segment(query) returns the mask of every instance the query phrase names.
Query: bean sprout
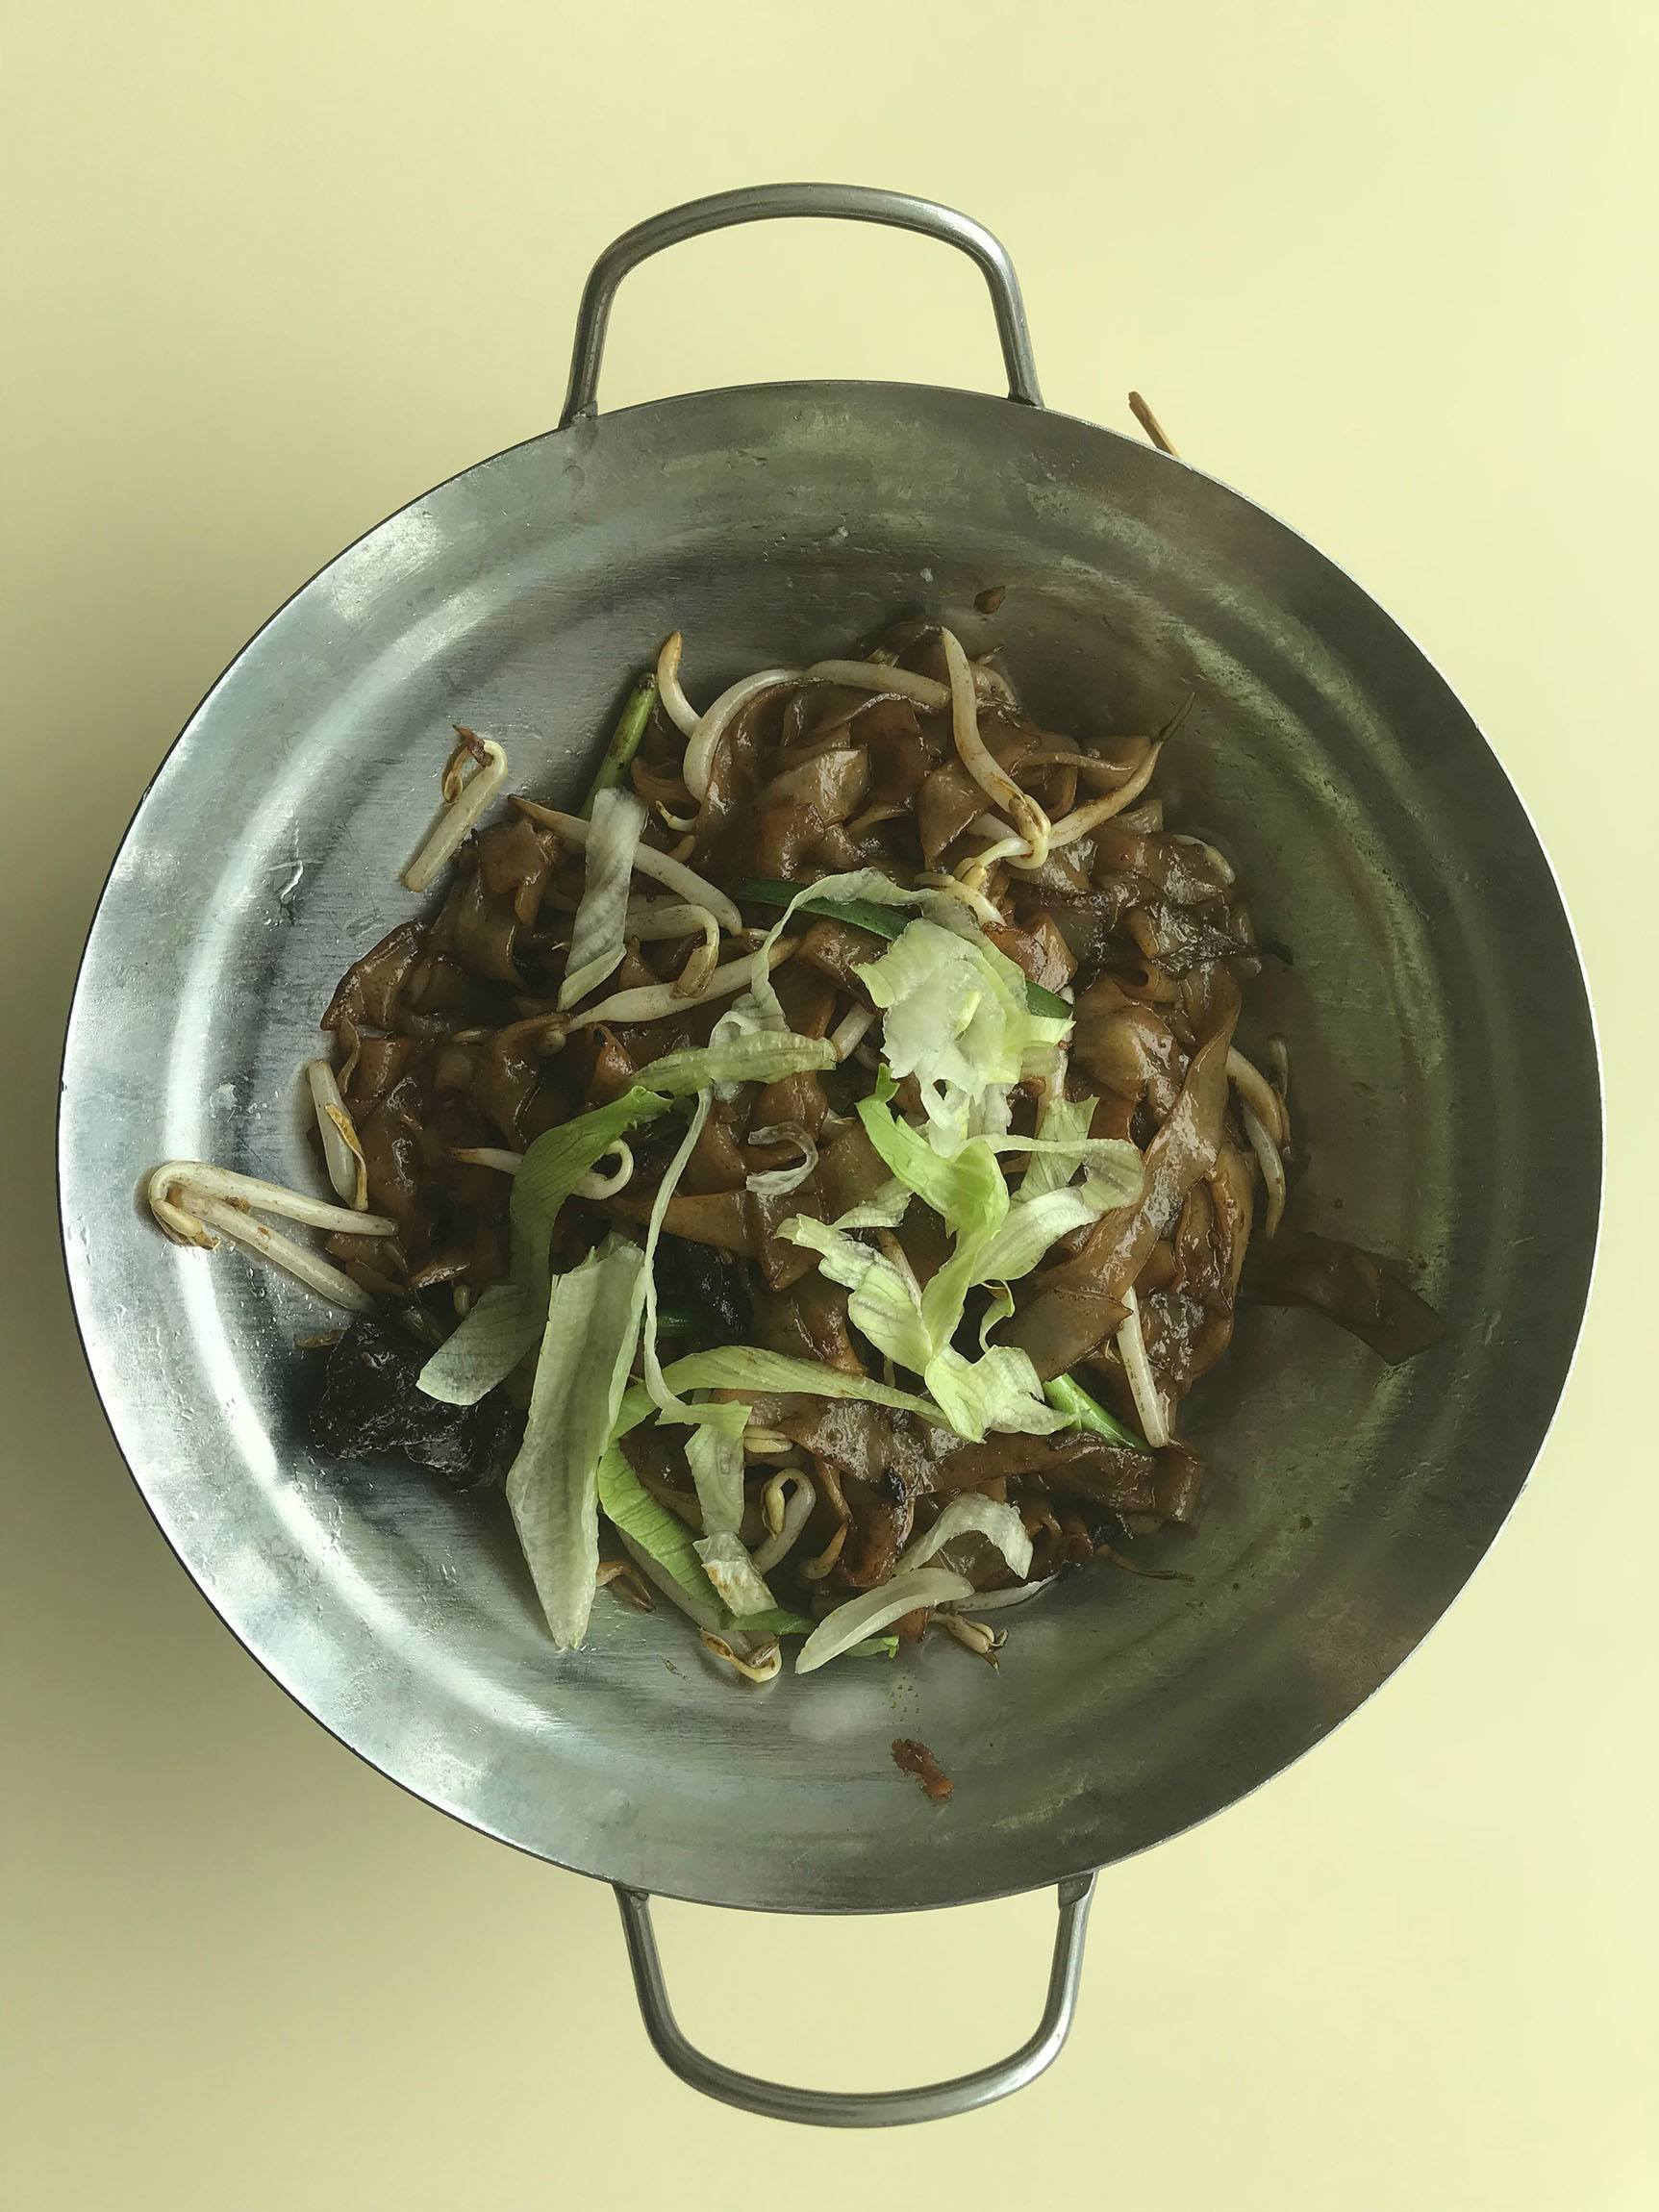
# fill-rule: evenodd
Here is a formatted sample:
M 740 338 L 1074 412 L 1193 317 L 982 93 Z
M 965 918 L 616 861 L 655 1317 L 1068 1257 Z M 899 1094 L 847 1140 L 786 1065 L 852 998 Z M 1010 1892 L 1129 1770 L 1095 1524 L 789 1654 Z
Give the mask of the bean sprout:
M 1132 1287 L 1124 1289 L 1123 1298 L 1128 1311 L 1117 1333 L 1116 1345 L 1123 1365 L 1142 1429 L 1148 1445 L 1156 1449 L 1169 1445 L 1170 1435 L 1162 1400 L 1145 1347 L 1137 1295 Z
M 1275 1234 L 1283 1216 L 1287 1195 L 1287 1189 L 1282 1157 L 1275 1140 L 1246 1098 L 1241 1094 L 1241 1108 L 1245 1133 L 1262 1171 L 1268 1198 L 1264 1234 L 1269 1240 Z
M 738 713 L 767 692 L 797 684 L 802 680 L 802 671 L 789 668 L 765 669 L 730 686 L 698 719 L 688 740 L 682 771 L 689 792 L 699 801 L 706 799 L 716 750 L 725 731 Z
M 492 740 L 476 740 L 471 732 L 460 731 L 462 742 L 445 766 L 442 785 L 445 808 L 423 844 L 402 872 L 404 887 L 415 893 L 426 892 L 454 855 L 509 773 L 508 758 L 502 747 Z M 463 782 L 460 773 L 461 762 L 467 757 L 475 760 L 473 773 Z M 481 745 L 484 758 L 479 762 L 473 745 Z
M 700 1639 L 705 1648 L 714 1656 L 734 1669 L 744 1679 L 755 1684 L 765 1684 L 776 1678 L 782 1668 L 781 1647 L 775 1636 L 750 1644 L 748 1639 L 704 1630 Z
M 601 1560 L 596 1568 L 595 1588 L 610 1588 L 614 1596 L 634 1610 L 648 1613 L 654 1610 L 654 1601 L 650 1590 L 630 1561 L 624 1560 Z
M 618 1194 L 630 1181 L 635 1170 L 634 1154 L 625 1140 L 616 1139 L 599 1160 L 615 1159 L 617 1165 L 608 1172 L 601 1172 L 598 1164 L 581 1176 L 573 1187 L 573 1194 L 586 1200 L 602 1201 Z M 451 1147 L 450 1158 L 462 1164 L 492 1169 L 515 1176 L 522 1165 L 523 1153 L 496 1147 Z
M 1280 1111 L 1280 1123 L 1283 1144 L 1288 1148 L 1292 1140 L 1292 1122 L 1289 1103 L 1290 1057 L 1288 1043 L 1284 1036 L 1276 1035 L 1269 1040 L 1268 1055 L 1272 1070 L 1272 1081 Z
M 1007 1632 L 994 1630 L 982 1622 L 954 1612 L 938 1612 L 932 1617 L 948 1634 L 973 1653 L 994 1664 L 997 1653 L 1007 1639 Z
M 963 875 L 935 871 L 919 872 L 917 879 L 919 886 L 940 891 L 958 899 L 982 922 L 993 926 L 1001 926 L 1005 918 L 1000 910 L 974 885 L 965 880 Z
M 147 1179 L 147 1200 L 158 1222 L 174 1241 L 213 1248 L 213 1242 L 188 1205 L 174 1202 L 175 1186 L 189 1185 L 189 1194 L 226 1199 L 239 1208 L 252 1207 L 328 1231 L 372 1237 L 395 1235 L 397 1223 L 390 1218 L 338 1206 L 267 1180 L 198 1161 L 175 1160 L 161 1164 Z
M 799 1571 L 804 1580 L 819 1581 L 826 1577 L 839 1559 L 845 1543 L 850 1521 L 843 1519 L 820 1553 L 802 1563 Z
M 676 631 L 666 639 L 660 651 L 656 671 L 659 696 L 670 720 L 688 739 L 694 732 L 699 717 L 681 686 L 678 673 L 683 646 L 683 633 Z
M 830 1042 L 835 1051 L 838 1062 L 844 1060 L 863 1040 L 876 1019 L 875 1009 L 859 1004 L 852 1007 L 830 1033 Z
M 314 1252 L 261 1223 L 239 1205 L 186 1185 L 180 1195 L 197 1219 L 203 1235 L 194 1241 L 214 1249 L 213 1228 L 295 1278 L 332 1303 L 353 1313 L 371 1313 L 376 1301 L 345 1273 Z M 354 1221 L 362 1222 L 364 1216 L 353 1215 Z
M 626 917 L 626 935 L 638 942 L 671 942 L 704 932 L 713 917 L 710 909 L 694 902 L 673 900 L 637 903 L 628 908 Z
M 1272 1087 L 1250 1061 L 1234 1046 L 1227 1053 L 1226 1073 L 1239 1093 L 1243 1104 L 1254 1113 L 1259 1122 L 1278 1144 L 1285 1141 L 1279 1098 Z
M 1060 847 L 1072 843 L 1127 808 L 1151 781 L 1165 740 L 1159 739 L 1152 742 L 1141 766 L 1129 779 L 1116 791 L 1075 809 L 1052 825 L 1049 841 L 1051 846 Z M 1016 862 L 1020 867 L 1034 867 L 1041 864 L 1034 859 Z
M 327 1172 L 337 1194 L 357 1212 L 366 1211 L 368 1201 L 366 1165 L 356 1127 L 346 1108 L 331 1063 L 319 1057 L 307 1064 L 306 1073 L 317 1119 Z
M 804 671 L 805 681 L 895 694 L 936 712 L 950 705 L 950 688 L 933 678 L 891 665 L 867 661 L 845 661 L 830 660 L 814 664 Z
M 583 1199 L 600 1201 L 613 1197 L 625 1188 L 635 1172 L 635 1160 L 631 1148 L 625 1141 L 618 1139 L 608 1151 L 600 1156 L 602 1161 L 615 1158 L 616 1165 L 608 1172 L 601 1172 L 598 1164 L 580 1177 L 574 1187 L 574 1194 Z
M 744 1428 L 742 1441 L 745 1459 L 783 1459 L 799 1448 L 794 1440 L 780 1432 L 756 1423 Z
M 975 1592 L 971 1598 L 960 1601 L 971 1603 L 976 1613 L 1004 1609 L 1025 1603 L 1052 1587 L 1058 1576 L 1052 1575 L 1006 1588 Z
M 966 654 L 952 632 L 943 628 L 940 634 L 948 672 L 953 737 L 959 757 L 971 778 L 1010 816 L 1015 835 L 1023 842 L 1028 867 L 1040 867 L 1047 855 L 1050 833 L 1049 819 L 1040 805 L 1023 791 L 993 756 L 980 735 L 974 687 Z
M 688 1009 L 738 993 L 749 984 L 754 970 L 754 955 L 748 954 L 716 968 L 705 985 L 695 993 L 678 996 L 673 983 L 636 987 L 616 993 L 599 1004 L 567 1018 L 549 1017 L 550 1042 L 575 1028 L 590 1028 L 602 1024 L 640 1024 L 671 1017 Z M 770 948 L 767 967 L 774 969 L 792 956 L 799 941 L 788 938 L 777 940 Z
M 818 1488 L 801 1467 L 788 1467 L 767 1483 L 764 1504 L 767 1518 L 767 1536 L 754 1547 L 754 1571 L 766 1576 L 795 1548 L 818 1500 Z M 772 1504 L 776 1503 L 776 1529 L 772 1524 Z

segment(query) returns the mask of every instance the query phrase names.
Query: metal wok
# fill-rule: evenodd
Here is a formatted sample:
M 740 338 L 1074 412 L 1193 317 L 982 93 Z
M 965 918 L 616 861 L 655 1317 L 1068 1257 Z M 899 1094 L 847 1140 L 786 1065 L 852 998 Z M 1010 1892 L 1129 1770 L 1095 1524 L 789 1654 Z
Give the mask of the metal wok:
M 1345 573 L 1251 502 L 1172 459 L 1041 406 L 1017 282 L 997 241 L 957 214 L 892 194 L 805 185 L 721 195 L 642 224 L 603 257 L 586 291 L 562 426 L 446 482 L 361 539 L 277 613 L 209 694 L 143 798 L 94 921 L 68 1029 L 61 1131 L 63 1232 L 91 1371 L 133 1473 L 187 1569 L 244 1645 L 327 1728 L 405 1787 L 489 1834 L 618 1886 L 646 2024 L 669 2064 L 713 2095 L 783 2117 L 868 2125 L 967 2108 L 1029 2080 L 1057 2051 L 1072 2008 L 1093 1871 L 1178 1832 L 1275 1773 L 1347 1716 L 1425 1635 L 1515 1503 L 1562 1388 L 1585 1299 L 1598 1210 L 1600 1101 L 1592 1023 L 1569 921 L 1528 818 L 1477 729 L 1420 651 Z M 1306 1221 L 1409 1261 L 1452 1335 L 1399 1370 L 1303 1313 L 1247 1310 L 1232 1355 L 1194 1400 L 1192 1433 L 1215 1469 L 1202 1529 L 1179 1552 L 1192 1585 L 1084 1572 L 1023 1612 L 999 1674 L 930 1646 L 900 1666 L 846 1666 L 745 1696 L 704 1670 L 674 1619 L 599 1605 L 586 1650 L 551 1649 L 499 1499 L 455 1496 L 392 1466 L 321 1466 L 296 1414 L 294 1339 L 317 1324 L 306 1294 L 247 1266 L 165 1246 L 135 1195 L 155 1160 L 200 1156 L 298 1181 L 309 1172 L 295 1080 L 339 969 L 410 908 L 395 872 L 425 830 L 449 724 L 460 718 L 502 739 L 523 787 L 577 793 L 628 672 L 680 626 L 698 695 L 751 666 L 826 655 L 905 608 L 936 610 L 989 644 L 1053 728 L 1142 728 L 1192 685 L 1199 704 L 1166 773 L 1184 826 L 1221 831 L 1247 875 L 1261 930 L 1292 950 L 1252 991 L 1255 1015 L 1293 1038 Z M 942 1906 L 1058 1883 L 1060 1932 L 1043 2023 L 1014 2059 L 933 2089 L 834 2098 L 753 2081 L 693 2052 L 671 2022 L 649 1934 L 647 1893 L 775 1911 L 849 1913 Z M 1009 374 L 1010 397 L 859 383 L 719 390 L 601 416 L 594 399 L 606 314 L 619 276 L 659 247 L 722 225 L 776 214 L 842 215 L 912 227 L 968 251 L 987 277 Z M 921 1735 L 959 1783 L 943 1811 L 894 1775 L 888 1744 Z M 1009 586 L 993 628 L 971 611 L 991 584 Z

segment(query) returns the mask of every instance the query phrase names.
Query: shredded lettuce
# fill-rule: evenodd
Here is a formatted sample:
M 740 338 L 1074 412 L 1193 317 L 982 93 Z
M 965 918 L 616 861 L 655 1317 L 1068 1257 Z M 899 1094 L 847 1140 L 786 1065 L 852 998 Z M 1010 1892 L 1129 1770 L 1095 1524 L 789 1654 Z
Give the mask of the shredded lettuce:
M 913 1281 L 888 1258 L 813 1219 L 796 1217 L 781 1224 L 777 1234 L 818 1253 L 821 1272 L 849 1289 L 848 1317 L 879 1352 L 922 1377 L 938 1417 L 963 1438 L 978 1442 L 993 1428 L 1041 1435 L 1064 1425 L 1064 1418 L 1043 1401 L 1036 1373 L 1026 1354 L 1009 1347 L 993 1347 L 972 1362 L 954 1349 L 950 1340 L 962 1314 L 966 1294 L 960 1276 L 970 1269 L 952 1258 L 919 1295 Z M 959 1280 L 939 1299 L 933 1294 L 955 1267 Z M 958 1243 L 971 1262 L 972 1244 Z
M 808 1635 L 814 1623 L 788 1609 L 778 1608 L 742 1618 L 726 1613 L 715 1600 L 711 1583 L 696 1548 L 698 1541 L 683 1521 L 644 1489 L 617 1444 L 613 1444 L 597 1465 L 597 1493 L 604 1513 L 620 1533 L 669 1575 L 685 1596 L 689 1612 L 714 1629 L 742 1628 L 746 1634 Z
M 892 942 L 905 926 L 894 906 L 878 903 L 873 895 L 838 897 L 822 895 L 828 883 L 852 880 L 851 875 L 838 879 L 827 878 L 807 888 L 778 879 L 749 878 L 734 888 L 738 899 L 774 907 L 791 906 L 792 911 L 840 921 Z M 943 920 L 945 926 L 963 928 L 968 918 L 964 900 L 926 890 L 908 895 L 911 902 Z M 1028 979 L 1025 985 L 1026 1000 L 1032 1012 L 1070 1022 L 1073 1013 L 1066 998 Z
M 976 1280 L 1015 1281 L 1029 1273 L 1059 1238 L 1132 1199 L 1142 1187 L 1142 1169 L 1138 1153 L 1132 1178 L 1122 1171 L 1086 1178 L 1084 1182 L 1028 1196 L 1022 1192 L 998 1228 L 986 1238 L 976 1253 Z
M 942 1155 L 919 1131 L 892 1113 L 890 1102 L 896 1089 L 887 1067 L 881 1068 L 875 1092 L 858 1102 L 857 1112 L 874 1149 L 899 1181 L 917 1195 L 957 1233 L 983 1233 L 997 1226 L 1008 1210 L 1009 1194 L 989 1140 L 968 1139 L 955 1154 Z
M 575 917 L 565 979 L 557 997 L 560 1009 L 569 1009 L 611 975 L 621 963 L 625 950 L 625 920 L 635 856 L 646 816 L 645 804 L 630 788 L 611 786 L 593 794 L 591 833 L 586 844 L 584 886 Z
M 882 956 L 854 968 L 883 1013 L 884 1058 L 894 1075 L 915 1075 L 920 1091 L 932 1147 L 945 1155 L 956 1153 L 973 1135 L 1006 1130 L 1010 1088 L 1019 1080 L 1026 1058 L 1063 1039 L 1069 1021 L 1030 1012 L 1022 972 L 980 934 L 925 915 L 911 922 Z
M 997 1152 L 1024 1152 L 1031 1157 L 1020 1186 L 1019 1197 L 1030 1200 L 1066 1186 L 1081 1169 L 1097 1175 L 1120 1173 L 1133 1182 L 1124 1203 L 1138 1194 L 1142 1177 L 1142 1159 L 1135 1145 L 1121 1140 L 1093 1138 L 1089 1135 L 1095 1100 L 1069 1101 L 1057 1096 L 1047 1102 L 1036 1138 L 999 1137 L 992 1141 Z
M 1064 1417 L 1044 1401 L 1037 1374 L 1028 1355 L 1013 1346 L 993 1346 L 972 1362 L 947 1345 L 930 1359 L 924 1379 L 948 1426 L 968 1441 L 979 1441 L 992 1431 L 1037 1435 L 1048 1434 L 1067 1424 Z
M 982 1535 L 999 1550 L 1011 1571 L 1021 1580 L 1029 1573 L 1034 1548 L 1018 1508 L 973 1492 L 962 1492 L 949 1499 L 929 1530 L 907 1546 L 895 1564 L 895 1574 L 922 1566 L 954 1540 L 970 1533 Z
M 790 887 L 792 893 L 755 951 L 750 985 L 715 1027 L 716 1041 L 737 1037 L 757 1030 L 787 1029 L 787 1019 L 769 974 L 769 952 L 797 910 L 826 903 L 842 904 L 849 899 L 862 900 L 878 909 L 937 908 L 958 904 L 939 892 L 905 890 L 875 869 L 861 869 L 823 877 L 810 886 Z
M 450 1404 L 473 1404 L 513 1370 L 544 1333 L 551 1283 L 550 1241 L 557 1214 L 580 1179 L 619 1138 L 666 1110 L 664 1098 L 638 1085 L 612 1103 L 592 1110 L 544 1134 L 530 1145 L 514 1179 L 511 1202 L 512 1256 L 509 1280 L 488 1289 L 458 1328 L 423 1367 L 417 1384 L 426 1395 Z
M 581 1644 L 591 1609 L 597 1562 L 596 1470 L 621 1399 L 637 1341 L 643 1295 L 643 1255 L 638 1247 L 615 1238 L 573 1269 L 552 1281 L 544 1335 L 521 1446 L 507 1478 L 507 1501 L 555 1645 L 566 1649 Z
M 776 1601 L 746 1548 L 734 1533 L 722 1532 L 694 1541 L 693 1546 L 709 1581 L 738 1624 L 747 1629 L 756 1617 L 776 1612 Z
M 735 1534 L 741 1522 L 743 1506 L 743 1468 L 742 1438 L 749 1409 L 733 1401 L 700 1408 L 703 1418 L 687 1444 L 687 1455 L 696 1491 L 705 1535 Z
M 750 1409 L 740 1401 L 727 1401 L 697 1407 L 698 1421 L 685 1446 L 699 1503 L 704 1535 L 693 1546 L 711 1583 L 734 1617 L 742 1618 L 775 1609 L 775 1599 L 738 1536 L 743 1510 L 743 1434 Z
M 883 1254 L 811 1217 L 793 1217 L 778 1225 L 777 1236 L 818 1254 L 819 1272 L 849 1291 L 847 1317 L 880 1352 L 914 1372 L 924 1374 L 935 1348 L 923 1317 L 922 1304 L 913 1281 Z
M 667 1573 L 685 1594 L 690 1613 L 709 1625 L 717 1627 L 719 1611 L 694 1547 L 694 1537 L 683 1521 L 645 1490 L 615 1441 L 598 1462 L 596 1483 L 599 1504 L 618 1531 Z
M 972 1596 L 972 1585 L 966 1577 L 943 1569 L 924 1567 L 897 1575 L 877 1588 L 863 1593 L 842 1604 L 817 1624 L 796 1657 L 796 1673 L 811 1672 L 918 1607 L 941 1604 Z
M 868 1199 L 849 1209 L 838 1217 L 830 1226 L 842 1231 L 870 1228 L 895 1229 L 902 1222 L 914 1193 L 896 1177 L 887 1183 Z
M 944 1425 L 938 1406 L 922 1396 L 815 1363 L 756 1347 L 735 1345 L 686 1355 L 663 1370 L 663 1382 L 673 1392 L 700 1389 L 740 1391 L 747 1395 L 794 1394 L 855 1399 L 911 1413 L 936 1425 Z M 645 1384 L 633 1384 L 622 1399 L 613 1435 L 615 1441 L 652 1416 L 656 1405 Z
M 677 1096 L 719 1085 L 748 1081 L 769 1083 L 792 1074 L 826 1068 L 835 1065 L 835 1049 L 828 1040 L 802 1036 L 789 1030 L 753 1032 L 713 1041 L 708 1046 L 675 1051 L 648 1064 L 642 1074 L 650 1089 Z

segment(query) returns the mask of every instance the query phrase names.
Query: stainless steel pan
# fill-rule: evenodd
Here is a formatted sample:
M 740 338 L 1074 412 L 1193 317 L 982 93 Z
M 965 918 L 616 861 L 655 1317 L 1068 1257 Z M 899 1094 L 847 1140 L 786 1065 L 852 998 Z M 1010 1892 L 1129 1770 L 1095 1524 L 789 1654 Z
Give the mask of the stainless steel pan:
M 1562 1387 L 1588 1288 L 1600 1179 L 1598 1073 L 1584 984 L 1555 884 L 1521 804 L 1469 716 L 1420 651 L 1352 581 L 1279 521 L 1194 468 L 1041 406 L 1018 284 L 997 241 L 958 214 L 889 193 L 799 185 L 717 196 L 647 222 L 609 249 L 586 289 L 563 424 L 443 484 L 362 538 L 276 614 L 204 700 L 139 807 L 97 912 L 68 1029 L 62 1121 L 62 1208 L 69 1270 L 92 1372 L 132 1471 L 187 1569 L 250 1651 L 336 1735 L 407 1788 L 486 1832 L 617 1886 L 647 2026 L 667 2063 L 712 2095 L 783 2117 L 863 2126 L 963 2109 L 1016 2088 L 1055 2055 L 1070 2015 L 1093 1871 L 1173 1834 L 1274 1774 L 1354 1709 L 1420 1641 L 1466 1579 L 1519 1494 Z M 520 783 L 576 793 L 629 670 L 683 626 L 693 692 L 780 658 L 813 659 L 909 606 L 940 611 L 1005 660 L 1052 727 L 1143 727 L 1193 685 L 1200 703 L 1169 767 L 1184 822 L 1221 831 L 1246 872 L 1262 930 L 1293 951 L 1254 990 L 1255 1018 L 1292 1037 L 1308 1220 L 1412 1262 L 1453 1335 L 1397 1372 L 1306 1315 L 1252 1310 L 1193 1416 L 1215 1472 L 1202 1530 L 1179 1551 L 1192 1585 L 1082 1573 L 1023 1614 L 998 1674 L 949 1646 L 739 1694 L 705 1671 L 673 1619 L 599 1606 L 587 1650 L 551 1650 L 499 1500 L 457 1497 L 397 1467 L 319 1465 L 296 1418 L 294 1338 L 316 1324 L 306 1295 L 239 1262 L 166 1247 L 136 1203 L 149 1163 L 192 1155 L 297 1179 L 309 1171 L 295 1078 L 340 965 L 410 909 L 395 873 L 425 829 L 450 722 L 462 718 L 503 740 Z M 779 1911 L 850 1913 L 946 1905 L 1058 1883 L 1060 1932 L 1044 2021 L 1016 2058 L 952 2084 L 849 2099 L 754 2082 L 693 2052 L 673 2025 L 650 1941 L 647 1893 Z M 988 278 L 1010 397 L 866 384 L 803 384 L 695 393 L 603 417 L 594 398 L 607 313 L 619 277 L 661 246 L 734 222 L 788 214 L 905 225 L 968 251 Z M 924 1737 L 959 1784 L 942 1811 L 893 1772 L 888 1744 Z M 974 594 L 1000 582 L 1008 599 L 993 625 L 972 614 Z

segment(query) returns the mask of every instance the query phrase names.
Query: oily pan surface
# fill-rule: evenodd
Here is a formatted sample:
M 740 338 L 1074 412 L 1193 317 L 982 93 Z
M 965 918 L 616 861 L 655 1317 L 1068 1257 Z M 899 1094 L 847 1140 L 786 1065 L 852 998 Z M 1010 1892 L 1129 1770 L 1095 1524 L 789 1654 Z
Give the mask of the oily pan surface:
M 149 798 L 113 877 L 71 1024 L 64 1133 L 65 1238 L 90 1355 L 119 1437 L 163 1528 L 242 1640 L 337 1733 L 418 1793 L 491 1831 L 582 1869 L 712 1900 L 839 1910 L 934 1903 L 1021 1887 L 1153 1842 L 1262 1779 L 1343 1717 L 1418 1639 L 1467 1573 L 1523 1479 L 1574 1336 L 1593 1228 L 1596 1165 L 1594 1068 L 1571 943 L 1520 807 L 1440 680 L 1353 586 L 1280 527 L 1215 485 L 1098 431 L 967 395 L 810 387 L 675 401 L 535 442 L 450 483 L 364 540 L 279 616 L 207 702 Z M 1305 1221 L 1405 1261 L 1453 1328 L 1449 1342 L 1395 1372 L 1307 1315 L 1247 1311 L 1231 1359 L 1191 1400 L 1188 1427 L 1214 1470 L 1198 1536 L 1165 1539 L 1191 1586 L 1093 1571 L 1041 1600 L 998 1674 L 951 1646 L 740 1696 L 703 1674 L 670 1621 L 597 1607 L 589 1649 L 552 1653 L 498 1500 L 446 1496 L 396 1466 L 322 1467 L 304 1441 L 291 1346 L 315 1308 L 271 1276 L 158 1249 L 134 1202 L 142 1169 L 165 1152 L 303 1180 L 309 1170 L 295 1080 L 341 962 L 413 908 L 394 877 L 430 819 L 433 767 L 456 719 L 499 737 L 523 789 L 576 795 L 628 670 L 681 626 L 697 694 L 781 653 L 810 659 L 914 606 L 991 641 L 972 596 L 1008 585 L 993 634 L 1030 704 L 1061 730 L 1144 727 L 1189 683 L 1199 699 L 1160 780 L 1183 827 L 1219 833 L 1250 883 L 1258 928 L 1295 955 L 1260 979 L 1261 1020 L 1294 1037 Z M 943 1814 L 899 1782 L 886 1755 L 895 1734 L 926 1739 L 959 1785 Z

